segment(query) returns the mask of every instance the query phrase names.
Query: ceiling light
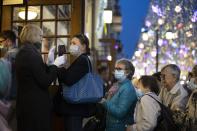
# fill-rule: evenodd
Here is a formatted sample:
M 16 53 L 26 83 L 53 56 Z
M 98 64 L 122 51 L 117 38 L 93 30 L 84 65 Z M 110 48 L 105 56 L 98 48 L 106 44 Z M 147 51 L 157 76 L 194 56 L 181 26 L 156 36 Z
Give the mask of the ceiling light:
M 28 9 L 27 14 L 28 12 L 27 17 L 28 17 L 27 20 L 31 20 L 35 19 L 38 15 L 38 13 L 37 8 L 32 7 L 28 7 Z M 21 11 L 18 12 L 18 16 L 22 19 L 25 20 L 25 9 L 23 8 L 19 10 Z

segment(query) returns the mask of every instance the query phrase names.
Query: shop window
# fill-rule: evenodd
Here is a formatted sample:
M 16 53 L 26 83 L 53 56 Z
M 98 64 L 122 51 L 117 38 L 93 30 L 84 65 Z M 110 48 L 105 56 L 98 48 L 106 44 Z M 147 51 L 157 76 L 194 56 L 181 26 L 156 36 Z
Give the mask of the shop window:
M 44 61 L 46 62 L 49 49 L 54 45 L 58 50 L 58 45 L 65 45 L 66 47 L 67 48 L 71 32 L 71 4 L 68 4 L 64 5 L 49 5 L 29 6 L 13 6 L 12 11 L 12 30 L 14 30 L 18 37 L 24 25 L 29 23 L 38 25 L 42 28 L 44 36 L 42 47 L 42 52 Z

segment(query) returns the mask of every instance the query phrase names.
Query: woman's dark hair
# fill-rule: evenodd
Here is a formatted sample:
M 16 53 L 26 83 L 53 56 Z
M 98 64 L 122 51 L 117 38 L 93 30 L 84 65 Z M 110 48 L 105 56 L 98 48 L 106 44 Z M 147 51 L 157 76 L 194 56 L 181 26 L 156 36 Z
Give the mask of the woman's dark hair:
M 157 72 L 151 75 L 154 76 L 160 83 L 161 81 L 161 72 Z
M 86 45 L 86 53 L 89 54 L 90 54 L 89 41 L 88 37 L 86 35 L 82 34 L 77 34 L 72 37 L 74 38 L 75 37 L 79 39 L 81 44 L 84 45 Z
M 11 40 L 13 45 L 15 45 L 16 41 L 16 35 L 14 31 L 10 30 L 4 30 L 0 35 L 2 37 L 5 39 L 7 39 Z
M 144 88 L 148 88 L 153 92 L 157 94 L 159 94 L 160 89 L 156 79 L 154 76 L 143 75 L 145 76 L 141 76 L 141 79 L 140 77 L 139 82 L 141 82 L 141 84 L 142 84 Z

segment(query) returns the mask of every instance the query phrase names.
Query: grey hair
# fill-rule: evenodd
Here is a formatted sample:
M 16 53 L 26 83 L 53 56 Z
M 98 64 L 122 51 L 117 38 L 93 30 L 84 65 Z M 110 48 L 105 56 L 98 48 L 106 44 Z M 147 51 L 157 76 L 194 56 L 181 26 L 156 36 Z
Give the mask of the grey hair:
M 21 43 L 23 43 L 28 42 L 33 44 L 34 43 L 41 43 L 41 41 L 43 33 L 40 27 L 36 25 L 32 24 L 28 24 L 24 26 L 20 34 L 20 39 Z
M 130 60 L 123 58 L 118 60 L 117 59 L 116 64 L 121 64 L 125 65 L 125 68 L 128 73 L 127 78 L 131 80 L 135 72 L 135 68 L 131 62 Z
M 180 79 L 181 70 L 180 69 L 177 65 L 173 64 L 169 64 L 165 66 L 160 70 L 162 71 L 169 67 L 171 70 L 171 74 L 175 75 L 175 76 L 177 79 L 178 82 Z

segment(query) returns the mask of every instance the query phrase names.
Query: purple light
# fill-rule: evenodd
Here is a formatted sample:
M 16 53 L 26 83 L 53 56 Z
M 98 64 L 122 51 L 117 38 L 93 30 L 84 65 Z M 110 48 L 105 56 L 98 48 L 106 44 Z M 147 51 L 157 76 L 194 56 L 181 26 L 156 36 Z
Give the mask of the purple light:
M 152 11 L 158 15 L 159 16 L 163 16 L 163 14 L 161 10 L 158 5 L 154 6 L 153 4 L 152 6 Z
M 191 19 L 192 22 L 197 22 L 197 11 L 195 11 Z
M 166 41 L 165 39 L 163 42 L 164 45 L 167 45 L 168 43 L 167 39 Z
M 183 49 L 185 49 L 187 47 L 184 45 L 179 46 Z
M 115 45 L 114 48 L 117 49 L 118 49 L 118 45 Z
M 150 21 L 146 21 L 145 24 L 148 28 L 149 27 L 151 26 L 151 22 Z

